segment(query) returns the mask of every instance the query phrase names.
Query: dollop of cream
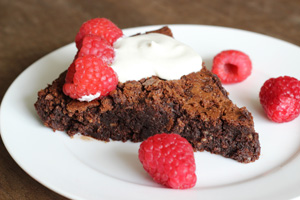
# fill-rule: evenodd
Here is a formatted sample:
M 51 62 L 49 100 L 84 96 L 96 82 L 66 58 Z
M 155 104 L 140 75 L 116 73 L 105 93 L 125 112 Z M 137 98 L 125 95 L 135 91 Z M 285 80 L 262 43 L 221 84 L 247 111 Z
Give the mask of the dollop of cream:
M 131 37 L 125 37 L 121 38 L 114 43 L 115 55 L 114 61 L 111 66 L 117 74 L 120 82 L 125 82 L 131 80 L 138 80 L 155 75 L 163 79 L 169 80 L 180 79 L 182 76 L 190 73 L 199 71 L 202 67 L 202 59 L 200 55 L 190 47 L 178 41 L 171 37 L 162 34 L 154 33 L 150 33 L 148 34 L 144 34 Z
M 88 102 L 98 98 L 98 96 L 99 98 L 101 94 L 102 93 L 98 92 L 94 95 L 91 95 L 93 94 L 83 96 L 77 100 L 81 101 L 87 101 Z

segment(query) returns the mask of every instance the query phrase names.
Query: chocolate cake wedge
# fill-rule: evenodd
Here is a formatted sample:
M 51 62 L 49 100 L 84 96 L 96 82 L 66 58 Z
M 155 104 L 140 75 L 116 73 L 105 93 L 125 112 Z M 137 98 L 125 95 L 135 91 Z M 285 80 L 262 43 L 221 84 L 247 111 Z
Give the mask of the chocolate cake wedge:
M 154 76 L 149 78 L 138 81 L 130 81 L 123 83 L 119 83 L 116 90 L 112 91 L 109 95 L 100 100 L 96 100 L 89 102 L 82 102 L 70 98 L 63 93 L 62 88 L 65 78 L 66 72 L 62 73 L 52 84 L 38 93 L 38 99 L 35 105 L 37 112 L 45 126 L 52 128 L 54 130 L 66 131 L 71 136 L 77 133 L 97 139 L 105 141 L 113 140 L 139 142 L 144 140 L 152 135 L 160 133 L 175 133 L 179 134 L 187 139 L 197 151 L 207 151 L 245 163 L 251 162 L 257 160 L 260 154 L 260 146 L 258 133 L 255 132 L 252 115 L 246 108 L 238 108 L 228 97 L 227 93 L 216 76 L 204 67 L 201 71 L 184 76 L 178 80 L 166 81 Z
M 104 141 L 110 140 L 140 142 L 155 134 L 164 133 L 176 133 L 186 138 L 196 151 L 206 151 L 245 163 L 253 162 L 259 158 L 260 154 L 259 134 L 255 132 L 252 114 L 245 107 L 239 108 L 228 98 L 228 94 L 221 84 L 219 78 L 204 67 L 200 71 L 183 76 L 177 80 L 167 80 L 154 76 L 136 81 L 119 82 L 117 88 L 101 99 L 88 102 L 84 102 L 72 99 L 64 94 L 62 89 L 65 82 L 66 71 L 61 74 L 51 85 L 38 92 L 38 97 L 35 108 L 44 125 L 55 130 L 66 131 L 71 136 L 78 133 Z M 171 30 L 167 27 L 146 33 L 160 33 L 172 36 Z

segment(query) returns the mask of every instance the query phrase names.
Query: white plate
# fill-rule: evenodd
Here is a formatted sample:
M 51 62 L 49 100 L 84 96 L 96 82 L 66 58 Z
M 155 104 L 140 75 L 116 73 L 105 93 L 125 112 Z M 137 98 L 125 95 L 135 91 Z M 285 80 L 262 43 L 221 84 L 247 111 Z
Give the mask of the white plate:
M 267 78 L 283 75 L 289 75 L 300 79 L 300 48 L 289 43 L 260 34 L 234 29 L 210 26 L 188 25 L 169 25 L 174 33 L 175 38 L 191 46 L 202 56 L 208 67 L 210 67 L 213 56 L 225 49 L 238 49 L 248 54 L 253 62 L 253 71 L 251 76 L 242 83 L 224 86 L 230 93 L 230 98 L 239 106 L 246 106 L 254 115 L 255 127 L 260 136 L 261 148 L 261 156 L 258 161 L 248 164 L 242 164 L 230 159 L 204 152 L 195 153 L 198 179 L 197 184 L 193 189 L 185 190 L 174 190 L 165 188 L 153 182 L 143 169 L 137 158 L 139 143 L 104 142 L 84 139 L 79 136 L 71 139 L 63 132 L 55 132 L 43 126 L 36 113 L 33 105 L 37 98 L 37 92 L 58 77 L 58 75 L 68 67 L 76 52 L 75 45 L 71 44 L 61 48 L 44 57 L 29 67 L 16 79 L 7 92 L 3 100 L 1 108 L 1 132 L 3 141 L 7 149 L 13 158 L 28 174 L 47 187 L 67 197 L 74 199 L 150 199 L 187 199 L 191 200 L 198 199 L 287 199 L 294 198 L 300 195 L 300 158 L 299 154 L 300 140 L 300 118 L 289 123 L 277 124 L 270 121 L 265 116 L 259 103 L 258 94 L 261 86 Z M 126 35 L 158 28 L 162 26 L 149 26 L 123 30 Z

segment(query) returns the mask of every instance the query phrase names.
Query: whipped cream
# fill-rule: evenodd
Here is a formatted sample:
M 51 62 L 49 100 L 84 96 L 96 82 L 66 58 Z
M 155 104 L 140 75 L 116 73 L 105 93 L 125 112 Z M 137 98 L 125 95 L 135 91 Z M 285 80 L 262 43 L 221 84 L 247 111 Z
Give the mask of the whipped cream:
M 88 102 L 93 100 L 99 97 L 100 97 L 101 93 L 99 92 L 98 91 L 95 95 L 91 95 L 93 94 L 83 96 L 77 100 L 81 101 L 88 101 Z
M 202 59 L 199 54 L 190 47 L 178 41 L 171 37 L 162 34 L 154 33 L 150 33 L 131 37 L 124 37 L 119 39 L 114 43 L 115 55 L 115 59 L 111 66 L 117 74 L 120 82 L 125 82 L 131 80 L 138 80 L 155 75 L 163 79 L 169 80 L 180 79 L 182 76 L 190 73 L 199 71 L 202 66 Z

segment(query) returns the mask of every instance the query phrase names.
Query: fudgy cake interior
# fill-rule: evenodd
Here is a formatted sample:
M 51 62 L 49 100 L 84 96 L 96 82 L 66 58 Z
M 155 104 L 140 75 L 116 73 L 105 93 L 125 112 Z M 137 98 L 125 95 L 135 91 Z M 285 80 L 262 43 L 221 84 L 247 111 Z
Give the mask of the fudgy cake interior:
M 202 151 L 204 150 L 246 163 L 258 160 L 260 153 L 260 146 L 257 134 L 254 129 L 253 118 L 246 108 L 239 108 L 229 100 L 227 93 L 216 76 L 203 67 L 201 71 L 184 76 L 179 80 L 166 81 L 155 76 L 137 81 L 130 81 L 118 84 L 117 89 L 111 92 L 107 97 L 89 102 L 81 102 L 70 98 L 63 93 L 62 88 L 65 81 L 66 72 L 62 73 L 52 84 L 38 93 L 38 99 L 34 106 L 44 125 L 55 130 L 66 131 L 71 136 L 77 133 L 105 141 L 114 140 L 139 142 L 155 134 L 162 133 L 177 133 L 184 137 L 191 143 L 195 150 Z M 157 30 L 148 32 L 161 33 L 172 37 L 172 32 L 167 26 Z

